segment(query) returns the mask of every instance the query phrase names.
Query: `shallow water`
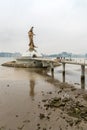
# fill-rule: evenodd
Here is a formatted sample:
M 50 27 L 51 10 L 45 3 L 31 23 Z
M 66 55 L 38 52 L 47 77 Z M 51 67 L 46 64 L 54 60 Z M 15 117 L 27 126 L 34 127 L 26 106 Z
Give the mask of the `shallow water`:
M 45 71 L 40 69 L 23 68 L 18 68 L 6 67 L 0 66 L 0 80 L 23 80 L 34 79 L 38 80 L 38 78 L 41 78 L 43 81 L 43 76 L 42 76 Z M 66 72 L 65 81 L 71 84 L 73 84 L 77 87 L 80 88 L 81 84 L 81 79 L 80 81 L 81 73 L 81 66 L 79 65 L 70 65 L 66 64 Z M 60 67 L 56 67 L 54 70 L 54 78 L 60 80 L 62 82 L 63 82 L 62 71 L 62 66 L 58 66 Z M 1 64 L 7 61 L 16 60 L 12 58 L 0 58 L 0 64 Z M 85 75 L 85 88 L 87 88 L 87 72 Z M 50 77 L 51 75 L 50 70 L 49 72 L 45 73 L 48 74 Z
M 47 94 L 47 92 L 49 92 L 53 93 L 57 91 L 56 85 L 55 87 L 50 81 L 46 79 L 49 77 L 51 80 L 52 78 L 51 73 L 47 71 L 42 69 L 20 68 L 8 67 L 0 66 L 0 129 L 11 130 L 18 130 L 18 128 L 22 128 L 22 125 L 23 127 L 25 121 L 30 120 L 31 120 L 31 123 L 25 125 L 25 130 L 29 130 L 30 129 L 35 130 L 35 124 L 37 127 L 37 122 L 38 124 L 40 120 L 39 117 L 40 112 L 37 104 L 41 103 L 41 104 L 43 108 L 43 102 L 40 102 L 43 100 L 44 94 L 47 99 L 50 97 Z M 71 83 L 78 82 L 79 82 L 80 73 L 81 72 L 76 70 L 78 70 L 78 66 L 77 68 L 74 66 L 67 66 L 66 73 L 66 81 Z M 58 80 L 62 81 L 62 66 L 55 68 L 54 78 L 58 79 Z M 7 61 L 14 60 L 11 58 L 0 58 L 0 64 L 5 62 Z M 52 94 L 51 94 L 51 99 L 53 95 L 54 96 L 56 95 Z M 48 112 L 45 110 L 43 110 L 44 112 Z M 41 108 L 41 111 L 42 113 L 42 109 Z M 34 120 L 34 124 L 33 122 Z
M 8 86 L 12 81 L 13 85 L 15 83 L 16 85 L 16 83 L 20 84 L 22 83 L 26 85 L 27 84 L 31 95 L 34 95 L 34 88 L 36 92 L 40 91 L 44 89 L 45 90 L 54 89 L 53 84 L 51 87 L 51 83 L 47 82 L 46 79 L 46 78 L 50 76 L 48 75 L 47 74 L 47 70 L 40 69 L 28 68 L 18 68 L 12 67 L 0 66 L 0 82 L 3 87 L 4 83 L 8 88 L 10 86 Z M 15 59 L 10 58 L 12 59 L 8 58 L 1 58 L 0 60 L 0 64 L 1 64 L 7 61 L 13 60 Z M 23 88 L 26 89 L 26 88 L 27 87 Z
M 47 79 L 47 75 L 45 71 L 41 69 L 36 69 L 20 68 L 8 67 L 0 66 L 0 129 L 2 128 L 7 130 L 12 129 L 18 129 L 19 126 L 20 128 L 20 123 L 21 125 L 23 121 L 27 120 L 26 117 L 27 116 L 29 116 L 28 119 L 36 118 L 31 114 L 35 111 L 37 115 L 39 113 L 37 105 L 43 98 L 43 92 L 44 94 L 47 92 L 51 91 L 55 91 L 56 87 L 55 87 L 49 82 L 47 82 L 46 77 Z M 0 63 L 0 64 L 13 59 L 7 58 L 1 58 Z M 31 129 L 33 130 L 35 128 Z M 30 128 L 26 129 L 27 130 Z
M 81 66 L 79 65 L 73 65 L 69 64 L 71 65 L 67 64 L 65 66 L 65 82 L 67 82 L 74 85 L 78 88 L 81 88 L 81 79 L 80 81 L 81 75 Z M 60 66 L 55 68 L 54 71 L 54 78 L 59 80 L 59 81 L 63 82 L 62 69 L 63 71 L 62 65 Z M 87 88 L 87 71 L 85 74 L 85 88 Z M 50 71 L 48 74 L 51 75 Z M 85 68 L 87 68 L 86 66 Z

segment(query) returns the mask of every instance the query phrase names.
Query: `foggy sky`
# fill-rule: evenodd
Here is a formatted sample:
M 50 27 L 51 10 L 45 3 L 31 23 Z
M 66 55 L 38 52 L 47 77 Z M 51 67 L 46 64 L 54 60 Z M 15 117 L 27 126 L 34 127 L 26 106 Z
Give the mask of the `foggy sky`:
M 29 41 L 28 36 L 28 32 L 32 25 L 33 27 L 34 25 L 34 33 L 36 34 L 34 38 L 34 42 L 37 47 L 38 45 L 38 47 L 42 53 L 50 54 L 53 53 L 59 53 L 63 51 L 66 51 L 74 53 L 87 53 L 87 0 L 4 0 L 0 0 L 0 51 L 14 52 L 18 52 L 25 53 L 28 48 Z

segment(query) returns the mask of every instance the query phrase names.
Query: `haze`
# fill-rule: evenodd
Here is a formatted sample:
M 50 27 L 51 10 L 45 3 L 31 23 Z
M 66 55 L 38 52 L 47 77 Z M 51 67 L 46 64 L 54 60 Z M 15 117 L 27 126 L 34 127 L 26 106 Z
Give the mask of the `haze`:
M 34 28 L 34 33 L 36 34 L 34 38 L 34 42 L 37 47 L 38 45 L 38 47 L 42 53 L 48 54 L 59 53 L 63 51 L 65 51 L 75 53 L 87 53 L 87 0 L 37 0 L 0 0 L 0 51 L 14 52 L 18 52 L 25 53 L 28 48 L 29 39 L 28 38 L 28 32 L 32 25 Z

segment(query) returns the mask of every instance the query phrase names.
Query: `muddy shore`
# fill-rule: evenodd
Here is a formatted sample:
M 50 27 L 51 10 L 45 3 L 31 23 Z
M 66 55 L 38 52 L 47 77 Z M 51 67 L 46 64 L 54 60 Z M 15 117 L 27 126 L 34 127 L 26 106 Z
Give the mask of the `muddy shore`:
M 19 79 L 17 78 L 9 80 L 11 78 L 4 80 L 0 80 L 0 124 L 0 130 L 86 130 L 87 128 L 87 91 L 83 89 L 77 89 L 72 85 L 66 83 L 62 83 L 57 80 L 56 80 L 51 77 L 44 74 L 42 76 L 38 76 L 40 75 L 36 73 L 30 73 L 31 77 L 32 76 L 31 80 L 26 79 L 22 79 L 22 77 Z M 22 71 L 21 70 L 17 70 L 17 73 L 19 73 L 18 71 Z M 23 72 L 21 72 L 21 73 L 23 76 Z

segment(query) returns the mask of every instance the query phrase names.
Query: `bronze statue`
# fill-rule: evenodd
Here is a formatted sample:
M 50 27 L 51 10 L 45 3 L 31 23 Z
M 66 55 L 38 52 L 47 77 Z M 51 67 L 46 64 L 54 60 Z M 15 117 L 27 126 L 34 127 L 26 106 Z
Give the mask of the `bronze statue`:
M 33 48 L 37 47 L 34 45 L 33 38 L 34 34 L 35 35 L 33 32 L 33 28 L 35 27 L 31 27 L 31 28 L 28 33 L 30 43 L 29 44 L 29 51 L 37 51 Z

